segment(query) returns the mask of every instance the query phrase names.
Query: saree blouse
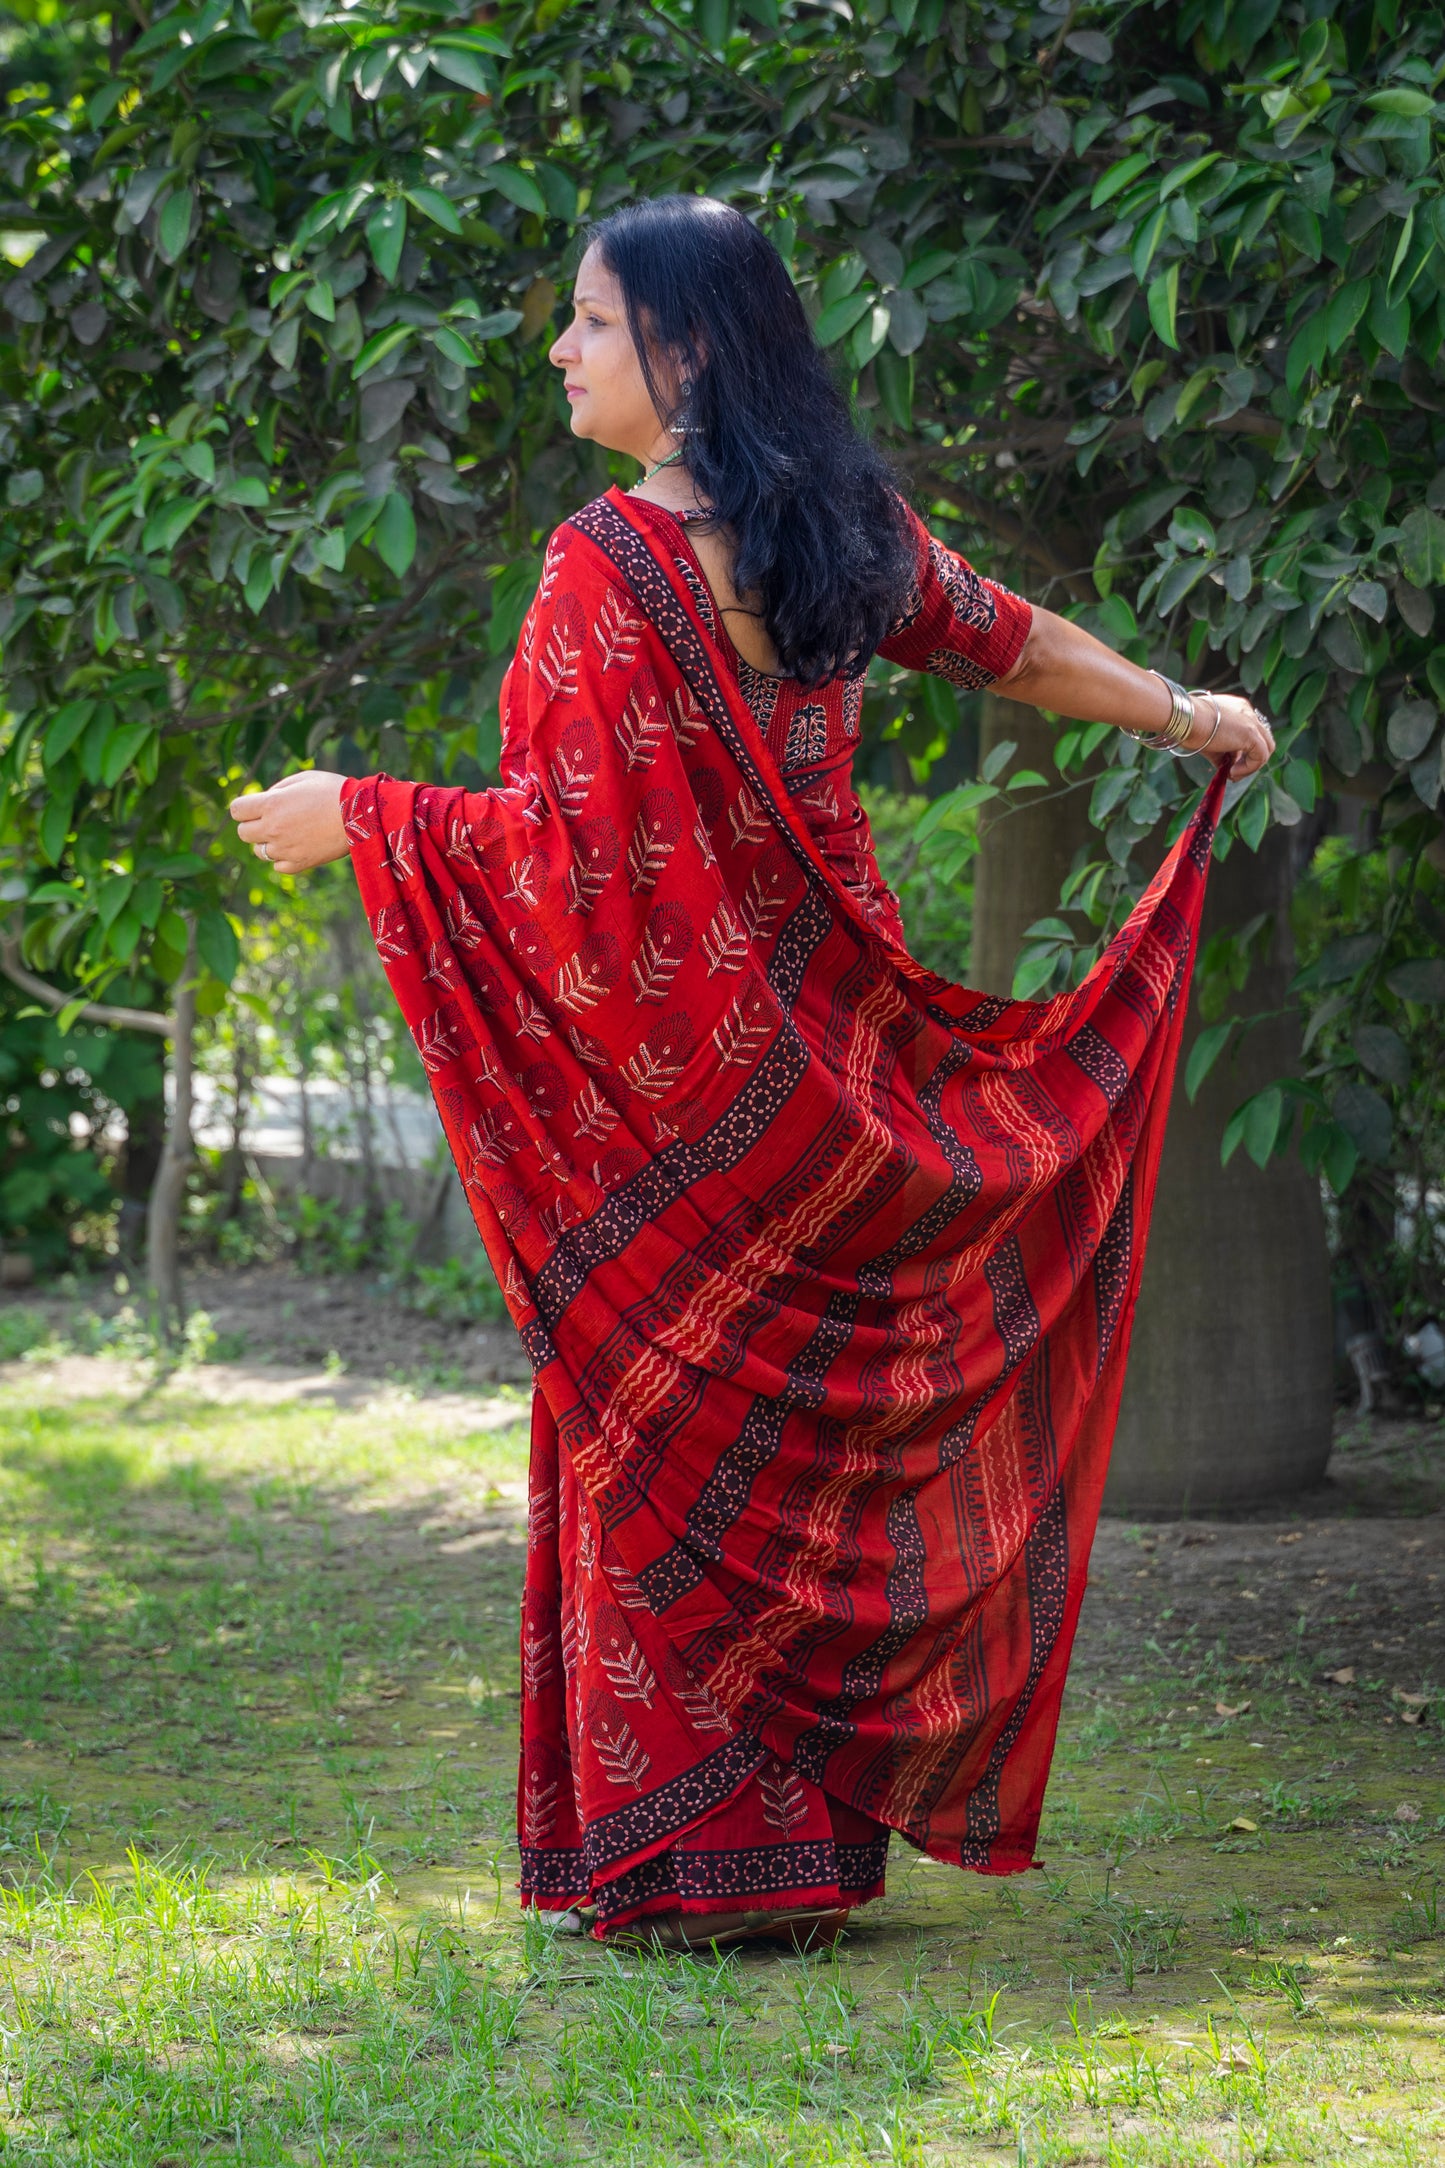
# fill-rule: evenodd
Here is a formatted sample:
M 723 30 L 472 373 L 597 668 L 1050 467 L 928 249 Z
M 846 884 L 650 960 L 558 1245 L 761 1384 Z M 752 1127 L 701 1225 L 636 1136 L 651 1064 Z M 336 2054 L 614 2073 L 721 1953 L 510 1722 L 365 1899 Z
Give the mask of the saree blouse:
M 807 686 L 794 677 L 769 673 L 750 664 L 733 646 L 723 622 L 721 643 L 738 685 L 816 844 L 870 920 L 900 946 L 907 946 L 897 898 L 880 873 L 870 821 L 852 785 L 852 764 L 860 736 L 866 666 L 846 671 L 819 685 Z M 914 586 L 878 651 L 886 661 L 945 679 L 961 690 L 983 690 L 1008 674 L 1020 656 L 1030 628 L 1033 610 L 1027 600 L 979 574 L 965 559 L 938 540 L 910 509 L 908 517 L 915 547 Z M 706 580 L 685 528 L 707 516 L 678 512 L 629 494 L 626 502 L 692 577 Z M 525 748 L 503 745 L 503 779 L 524 765 Z

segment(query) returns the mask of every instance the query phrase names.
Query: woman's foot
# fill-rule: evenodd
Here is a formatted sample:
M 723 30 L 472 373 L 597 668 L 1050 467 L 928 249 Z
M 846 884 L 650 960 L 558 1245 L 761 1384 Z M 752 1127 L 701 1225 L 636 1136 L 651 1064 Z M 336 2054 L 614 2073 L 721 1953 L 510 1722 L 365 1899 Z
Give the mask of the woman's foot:
M 742 1942 L 781 1940 L 799 1954 L 813 1954 L 832 1948 L 847 1925 L 848 1907 L 787 1910 L 759 1910 L 689 1914 L 679 1912 L 648 1915 L 604 1936 L 607 1945 L 634 1949 L 697 1950 L 733 1946 Z

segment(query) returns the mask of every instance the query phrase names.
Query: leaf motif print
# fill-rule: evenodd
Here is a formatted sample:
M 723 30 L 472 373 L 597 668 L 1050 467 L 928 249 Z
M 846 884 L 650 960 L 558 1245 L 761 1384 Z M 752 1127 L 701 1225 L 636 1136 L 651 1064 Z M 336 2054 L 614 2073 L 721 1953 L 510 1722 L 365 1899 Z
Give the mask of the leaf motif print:
M 743 783 L 739 789 L 738 798 L 727 811 L 734 844 L 738 846 L 755 844 L 765 841 L 770 832 L 771 823 L 759 800 L 747 784 Z
M 534 1770 L 528 1772 L 525 1786 L 523 1815 L 525 1839 L 530 1846 L 543 1846 L 553 1837 L 556 1824 L 557 1784 L 555 1779 L 544 1783 L 539 1773 Z
M 572 1025 L 567 1028 L 566 1036 L 579 1060 L 594 1068 L 607 1069 L 611 1067 L 610 1054 L 603 1042 L 577 1025 Z
M 552 1035 L 552 1024 L 546 1012 L 527 987 L 517 989 L 515 1000 L 518 1034 L 537 1043 Z
M 640 1587 L 635 1576 L 618 1567 L 609 1565 L 607 1571 L 609 1585 L 618 1604 L 625 1610 L 647 1609 L 647 1599 Z
M 524 1690 L 528 1699 L 535 1700 L 551 1681 L 554 1675 L 554 1645 L 550 1634 L 538 1630 L 530 1620 L 521 1639 L 521 1664 Z
M 692 924 L 690 914 L 680 902 L 661 902 L 649 912 L 638 953 L 633 959 L 630 970 L 638 1001 L 659 1003 L 666 998 L 678 969 L 692 946 Z
M 615 869 L 620 855 L 620 845 L 614 824 L 604 816 L 579 821 L 572 830 L 574 857 L 564 880 L 568 913 L 587 915 L 591 911 L 607 880 Z
M 473 1157 L 465 1179 L 473 1186 L 486 1186 L 480 1170 L 482 1166 L 499 1167 L 522 1146 L 525 1140 L 508 1106 L 501 1103 L 486 1110 L 469 1128 L 469 1141 Z
M 609 1781 L 616 1786 L 628 1786 L 639 1795 L 652 1761 L 626 1720 L 619 1720 L 614 1728 L 599 1718 L 593 1728 L 593 1740 L 598 1760 Z
M 560 1196 L 538 1213 L 539 1224 L 550 1243 L 555 1244 L 568 1228 L 578 1223 L 581 1217 L 580 1209 L 567 1196 Z
M 536 603 L 544 607 L 550 602 L 565 555 L 565 544 L 559 535 L 554 535 L 545 551 L 540 579 L 535 599 Z
M 719 1057 L 724 1064 L 748 1067 L 756 1062 L 774 1025 L 777 1013 L 756 973 L 751 973 L 711 1036 Z
M 459 1004 L 447 1000 L 428 1016 L 423 1018 L 417 1031 L 417 1047 L 428 1074 L 433 1074 L 474 1047 L 475 1041 L 466 1027 Z
M 468 953 L 478 949 L 485 938 L 485 926 L 459 890 L 445 905 L 444 919 L 448 936 L 453 947 Z
M 363 803 L 362 794 L 357 792 L 343 810 L 343 826 L 350 843 L 362 843 L 372 840 L 376 830 L 370 824 L 366 807 Z
M 536 1118 L 544 1121 L 555 1117 L 566 1103 L 567 1089 L 562 1072 L 552 1061 L 541 1060 L 531 1063 L 522 1069 L 518 1081 L 529 1109 Z
M 536 1546 L 554 1536 L 557 1531 L 555 1492 L 551 1488 L 539 1489 L 533 1491 L 529 1499 L 527 1525 L 529 1545 Z
M 557 972 L 555 998 L 560 1005 L 575 1015 L 591 1007 L 613 989 L 621 973 L 622 957 L 620 946 L 615 937 L 606 931 L 596 930 L 587 934 L 572 956 L 564 960 Z
M 504 841 L 500 833 L 489 836 L 479 835 L 474 826 L 457 817 L 451 820 L 444 848 L 445 854 L 450 861 L 468 871 L 490 874 L 496 871 L 502 860 Z
M 602 1141 L 611 1132 L 620 1118 L 619 1112 L 604 1096 L 595 1080 L 589 1076 L 574 1102 L 573 1118 L 576 1135 Z
M 577 695 L 578 673 L 585 635 L 585 623 L 581 607 L 574 595 L 566 594 L 559 599 L 553 612 L 551 628 L 532 664 L 533 673 L 548 699 L 571 699 Z
M 770 1768 L 760 1775 L 760 1789 L 762 1797 L 764 1820 L 787 1836 L 801 1822 L 806 1820 L 808 1811 L 806 1790 L 802 1780 L 796 1771 L 774 1761 Z
M 788 719 L 783 757 L 780 766 L 787 770 L 818 764 L 827 756 L 827 710 L 822 703 L 814 701 L 801 704 Z
M 657 788 L 644 792 L 627 853 L 629 884 L 632 893 L 653 888 L 681 834 L 681 817 L 675 795 L 669 789 Z
M 414 879 L 416 870 L 414 855 L 416 840 L 415 828 L 411 823 L 407 823 L 386 834 L 385 843 L 388 865 L 395 879 L 404 884 Z
M 709 837 L 700 819 L 694 824 L 693 839 L 698 848 L 703 868 L 709 868 L 716 866 L 717 860 Z
M 614 731 L 628 771 L 651 766 L 667 728 L 667 717 L 652 671 L 643 668 L 632 680 Z
M 435 983 L 449 989 L 454 985 L 454 966 L 448 949 L 442 942 L 433 942 L 430 946 L 423 977 L 426 982 Z
M 510 1303 L 517 1307 L 526 1307 L 530 1302 L 530 1297 L 515 1258 L 509 1258 L 502 1283 L 504 1295 Z
M 597 1552 L 591 1519 L 584 1511 L 580 1516 L 576 1542 L 578 1563 L 584 1571 L 590 1574 L 596 1562 Z
M 602 657 L 603 670 L 629 666 L 634 662 L 646 621 L 631 609 L 620 590 L 608 587 L 597 611 L 593 626 L 593 638 Z
M 549 866 L 548 854 L 539 847 L 520 855 L 512 864 L 504 894 L 505 899 L 518 902 L 530 908 L 535 908 L 545 890 Z
M 399 903 L 384 906 L 377 912 L 372 925 L 373 938 L 379 955 L 384 962 L 403 959 L 412 953 L 412 945 L 405 907 Z
M 708 977 L 720 970 L 735 972 L 743 967 L 748 955 L 748 936 L 734 915 L 729 901 L 725 898 L 720 900 L 703 938 L 703 947 L 708 959 Z
M 676 1011 L 661 1019 L 649 1032 L 622 1068 L 622 1075 L 644 1099 L 660 1099 L 671 1089 L 681 1075 L 694 1045 L 694 1034 L 690 1019 L 684 1012 Z
M 754 867 L 741 904 L 743 920 L 752 941 L 761 942 L 771 934 L 775 919 L 791 895 L 796 892 L 797 880 L 793 861 L 789 852 L 780 845 L 766 851 Z
M 681 684 L 666 707 L 668 718 L 680 751 L 688 751 L 700 740 L 706 728 L 706 716 L 686 684 Z
M 706 827 L 711 830 L 722 816 L 725 803 L 725 790 L 719 771 L 704 761 L 688 769 L 688 778 L 699 812 Z
M 576 717 L 565 726 L 559 736 L 557 747 L 549 763 L 549 772 L 553 793 L 561 810 L 570 820 L 581 812 L 589 788 L 596 776 L 600 748 L 596 728 L 588 717 Z
M 503 1182 L 492 1186 L 491 1199 L 500 1224 L 509 1237 L 513 1238 L 526 1227 L 530 1216 L 530 1207 L 524 1194 L 515 1184 Z
M 834 824 L 838 821 L 840 810 L 832 778 L 828 778 L 801 794 L 798 802 L 817 817 L 817 822 L 809 825 Z
M 555 951 L 549 937 L 538 922 L 528 917 L 523 917 L 519 922 L 508 929 L 508 937 L 516 957 L 519 968 L 532 978 L 540 980 L 551 971 L 555 963 Z
M 602 1154 L 593 1166 L 593 1176 L 599 1187 L 609 1192 L 635 1176 L 646 1164 L 645 1154 L 632 1145 L 619 1143 Z
M 673 560 L 691 594 L 700 618 L 710 635 L 716 638 L 717 624 L 713 596 L 706 582 L 700 578 L 691 561 L 677 554 Z
M 703 1733 L 731 1731 L 731 1720 L 708 1688 L 699 1685 L 677 1691 L 676 1698 L 687 1713 L 695 1729 Z
M 600 1664 L 609 1681 L 615 1698 L 621 1701 L 641 1701 L 650 1711 L 657 1689 L 656 1679 L 641 1650 L 633 1640 L 626 1645 L 614 1640 L 611 1653 L 600 1653 Z

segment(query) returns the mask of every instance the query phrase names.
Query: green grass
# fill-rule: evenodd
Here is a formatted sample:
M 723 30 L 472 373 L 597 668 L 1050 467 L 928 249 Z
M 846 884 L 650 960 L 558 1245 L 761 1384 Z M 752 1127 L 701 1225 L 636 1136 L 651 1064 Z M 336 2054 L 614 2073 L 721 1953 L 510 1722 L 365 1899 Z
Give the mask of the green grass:
M 490 1429 L 399 1394 L 353 1414 L 326 1406 L 214 1404 L 193 1373 L 95 1396 L 93 1365 L 74 1384 L 32 1363 L 0 1389 L 0 2162 L 159 2168 L 193 2164 L 574 2163 L 1063 2163 L 1434 2162 L 1445 2159 L 1445 1954 L 1439 1898 L 1445 1836 L 1436 1729 L 1384 1725 L 1384 1698 L 1350 1713 L 1300 1665 L 1259 1666 L 1188 1636 L 1142 1648 L 1125 1682 L 1075 1668 L 1047 1810 L 1044 1872 L 1001 1882 L 960 1875 L 899 1849 L 886 1898 L 832 1958 L 640 1959 L 526 1928 L 516 1907 L 512 1807 L 526 1398 L 515 1392 Z

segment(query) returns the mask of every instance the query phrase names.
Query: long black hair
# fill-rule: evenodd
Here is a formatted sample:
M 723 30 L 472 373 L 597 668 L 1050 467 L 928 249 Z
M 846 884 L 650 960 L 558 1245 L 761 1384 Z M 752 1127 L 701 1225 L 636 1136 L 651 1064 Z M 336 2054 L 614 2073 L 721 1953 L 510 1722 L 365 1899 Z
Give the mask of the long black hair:
M 685 460 L 698 492 L 735 544 L 733 581 L 739 596 L 756 596 L 783 671 L 811 684 L 865 665 L 903 609 L 913 583 L 914 561 L 904 506 L 883 458 L 859 436 L 778 252 L 744 215 L 712 198 L 671 194 L 622 207 L 593 227 L 589 236 L 621 287 L 644 378 L 663 422 L 684 428 Z M 675 367 L 681 396 L 672 401 L 659 381 L 659 365 Z

